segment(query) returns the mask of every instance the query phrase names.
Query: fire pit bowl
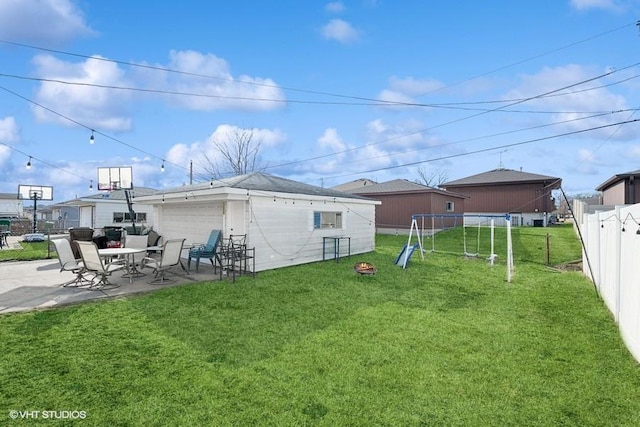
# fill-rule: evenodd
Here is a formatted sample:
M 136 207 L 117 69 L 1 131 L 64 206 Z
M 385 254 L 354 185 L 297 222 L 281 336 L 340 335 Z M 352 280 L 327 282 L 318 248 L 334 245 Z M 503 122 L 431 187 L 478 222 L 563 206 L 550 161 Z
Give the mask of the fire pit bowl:
M 374 265 L 367 262 L 359 262 L 354 265 L 354 271 L 359 274 L 364 275 L 373 275 L 375 274 L 377 270 L 375 266 Z

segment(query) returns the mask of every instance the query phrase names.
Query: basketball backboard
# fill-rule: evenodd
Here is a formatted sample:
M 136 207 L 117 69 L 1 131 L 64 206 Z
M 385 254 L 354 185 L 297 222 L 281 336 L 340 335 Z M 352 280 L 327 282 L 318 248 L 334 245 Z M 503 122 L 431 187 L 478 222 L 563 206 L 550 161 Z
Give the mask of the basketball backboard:
M 131 165 L 126 167 L 98 167 L 98 190 L 107 191 L 122 189 L 125 190 L 129 190 L 133 188 L 132 181 L 132 169 Z
M 53 200 L 53 188 L 50 186 L 24 185 L 18 185 L 18 198 L 25 200 L 47 200 L 49 201 Z

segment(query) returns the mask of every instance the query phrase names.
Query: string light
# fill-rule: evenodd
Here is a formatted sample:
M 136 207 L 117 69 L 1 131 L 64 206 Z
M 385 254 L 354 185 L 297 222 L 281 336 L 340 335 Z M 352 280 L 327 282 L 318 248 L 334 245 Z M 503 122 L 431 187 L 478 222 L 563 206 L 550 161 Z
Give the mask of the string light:
M 31 169 L 31 161 L 32 157 L 30 156 L 29 155 L 29 159 L 26 165 L 26 169 Z
M 161 168 L 161 172 L 164 172 L 165 170 L 165 162 L 163 158 Z
M 93 189 L 93 180 L 91 180 L 90 183 L 89 190 L 92 191 Z
M 94 134 L 94 130 L 92 128 L 91 132 L 92 132 L 90 137 L 89 140 L 90 144 L 94 144 L 95 140 Z

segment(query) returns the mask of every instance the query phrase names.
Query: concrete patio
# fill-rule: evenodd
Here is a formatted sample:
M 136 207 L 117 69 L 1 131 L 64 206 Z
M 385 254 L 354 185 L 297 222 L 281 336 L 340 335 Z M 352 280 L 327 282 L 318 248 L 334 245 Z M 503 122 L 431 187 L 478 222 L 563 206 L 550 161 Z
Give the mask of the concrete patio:
M 75 278 L 72 272 L 60 272 L 60 264 L 56 258 L 43 260 L 29 261 L 14 261 L 0 262 L 0 314 L 38 309 L 46 309 L 93 300 L 101 300 L 149 292 L 168 287 L 207 281 L 219 280 L 219 270 L 215 272 L 210 263 L 206 260 L 200 264 L 198 273 L 193 266 L 189 274 L 179 267 L 174 267 L 165 277 L 176 280 L 170 284 L 152 285 L 148 283 L 154 276 L 151 269 L 145 269 L 146 276 L 134 279 L 130 283 L 129 279 L 122 277 L 122 272 L 116 272 L 109 278 L 112 283 L 119 286 L 111 289 L 91 290 L 86 287 L 64 287 L 60 285 Z M 19 246 L 19 237 L 11 236 L 9 240 L 9 249 Z

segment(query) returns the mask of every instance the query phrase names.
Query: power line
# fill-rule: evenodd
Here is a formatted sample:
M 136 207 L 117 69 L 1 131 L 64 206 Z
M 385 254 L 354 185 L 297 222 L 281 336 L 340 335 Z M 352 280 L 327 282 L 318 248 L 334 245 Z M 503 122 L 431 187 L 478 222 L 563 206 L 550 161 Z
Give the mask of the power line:
M 403 107 L 426 108 L 435 108 L 474 111 L 493 111 L 488 109 L 464 107 L 470 105 L 479 105 L 494 104 L 515 103 L 523 100 L 523 98 L 496 100 L 441 103 L 426 103 L 391 101 L 376 99 L 369 102 L 361 102 L 313 101 L 289 99 L 262 98 L 218 95 L 192 92 L 185 92 L 124 86 L 106 85 L 95 83 L 77 82 L 58 79 L 31 77 L 4 73 L 0 73 L 0 77 L 57 84 L 115 90 L 159 94 L 164 95 L 233 100 L 293 104 L 322 105 L 367 106 Z M 571 92 L 546 95 L 539 98 L 566 96 L 597 90 L 621 84 L 639 77 L 640 75 L 635 75 L 613 83 Z M 513 110 L 501 110 L 508 113 L 547 114 L 570 113 L 579 114 L 588 112 Z M 623 68 L 629 68 L 638 64 Z
M 564 86 L 560 88 L 545 92 L 541 94 L 529 97 L 501 106 L 446 122 L 427 128 L 416 131 L 392 138 L 385 139 L 380 141 L 362 145 L 336 152 L 307 159 L 283 163 L 265 168 L 268 169 L 273 169 L 307 162 L 317 160 L 342 154 L 381 144 L 390 142 L 429 131 L 449 125 L 481 116 L 492 112 L 496 112 L 518 104 L 541 98 L 545 96 L 575 87 L 589 82 L 594 81 L 617 72 L 640 64 L 640 62 L 617 70 L 612 70 L 594 77 L 589 78 L 576 83 Z
M 113 63 L 117 64 L 188 76 L 222 81 L 239 84 L 272 88 L 295 92 L 358 100 L 372 102 L 379 104 L 400 105 L 404 104 L 410 106 L 414 104 L 406 103 L 376 99 L 365 97 L 348 95 L 282 86 L 256 82 L 238 81 L 233 79 L 172 69 L 164 67 L 141 64 L 121 60 L 104 58 L 99 56 L 74 53 L 0 39 L 0 43 L 36 50 L 64 55 Z M 454 83 L 440 87 L 429 92 L 430 93 L 442 90 L 459 85 L 534 60 L 587 42 L 621 30 L 628 27 L 637 25 L 637 21 L 595 35 L 527 58 L 494 69 Z
M 327 178 L 325 179 L 332 179 L 341 178 L 349 176 L 358 175 L 394 169 L 402 167 L 414 166 L 420 164 L 433 162 L 448 159 L 460 157 L 492 151 L 504 148 L 513 147 L 551 139 L 553 139 L 573 135 L 615 126 L 619 126 L 640 121 L 640 119 L 635 119 L 614 123 L 565 133 L 518 142 L 471 151 L 465 153 L 461 153 L 430 159 L 423 160 L 402 164 L 390 166 L 341 175 Z
M 7 147 L 11 150 L 19 153 L 25 155 L 25 157 L 29 157 L 30 159 L 35 160 L 50 167 L 85 180 L 91 183 L 94 181 L 83 176 L 64 168 L 62 168 L 42 159 L 27 153 L 15 147 L 1 141 L 0 140 L 0 144 Z
M 584 117 L 570 119 L 519 129 L 515 129 L 507 131 L 491 134 L 468 138 L 452 142 L 425 147 L 412 150 L 394 152 L 378 156 L 364 158 L 360 158 L 350 161 L 349 164 L 353 164 L 355 162 L 360 162 L 374 160 L 379 158 L 388 157 L 396 155 L 404 155 L 421 151 L 433 149 L 438 149 L 462 143 L 497 137 L 532 130 L 580 121 L 601 117 L 613 114 L 617 114 L 637 110 L 618 110 L 618 111 L 596 114 Z M 338 166 L 345 163 L 340 163 L 335 166 Z
M 176 167 L 188 170 L 188 167 L 173 163 L 161 157 L 113 137 L 107 134 L 94 129 L 87 125 L 56 111 L 4 87 L 0 86 L 0 89 L 4 90 L 9 93 L 43 109 L 55 115 L 75 124 L 101 136 L 137 151 L 146 155 L 152 157 L 165 163 L 170 164 Z

